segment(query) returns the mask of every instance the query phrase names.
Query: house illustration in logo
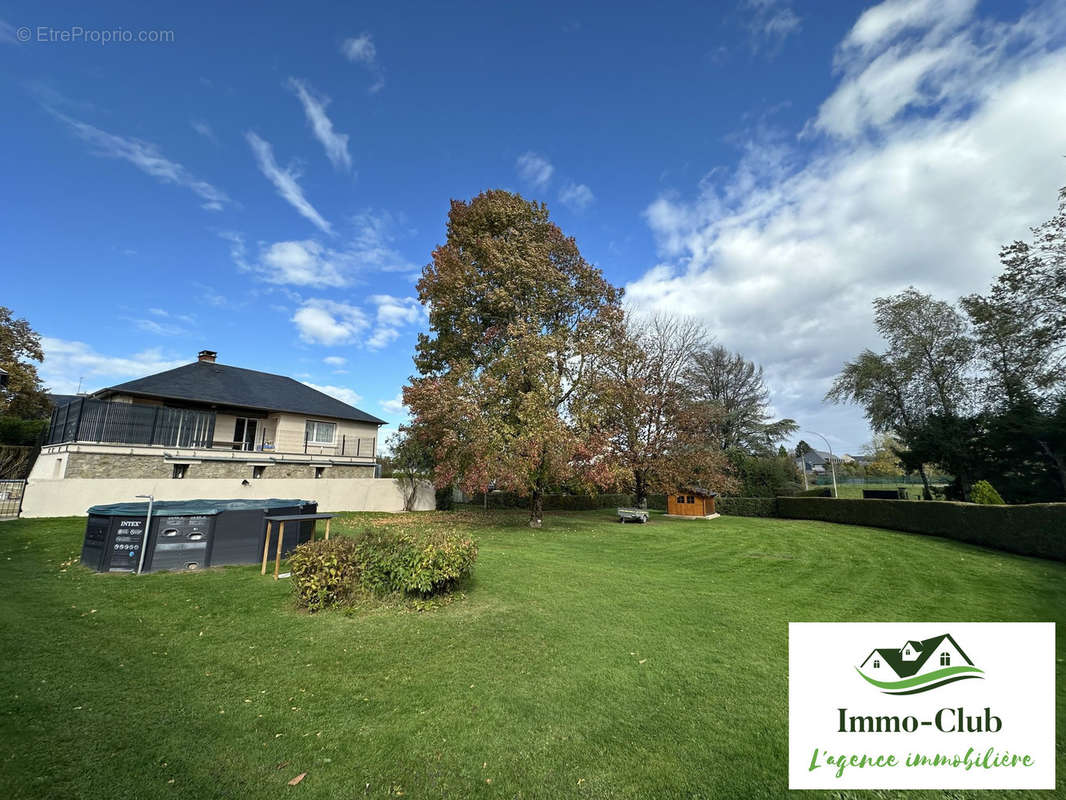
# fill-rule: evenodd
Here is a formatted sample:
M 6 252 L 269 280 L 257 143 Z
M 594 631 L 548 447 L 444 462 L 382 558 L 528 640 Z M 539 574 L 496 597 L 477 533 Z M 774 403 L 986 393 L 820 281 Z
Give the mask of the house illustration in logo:
M 982 673 L 950 635 L 946 633 L 941 635 L 922 640 L 908 640 L 898 647 L 874 649 L 856 669 L 865 680 L 889 694 L 913 694 L 926 691 L 960 680 L 983 677 Z

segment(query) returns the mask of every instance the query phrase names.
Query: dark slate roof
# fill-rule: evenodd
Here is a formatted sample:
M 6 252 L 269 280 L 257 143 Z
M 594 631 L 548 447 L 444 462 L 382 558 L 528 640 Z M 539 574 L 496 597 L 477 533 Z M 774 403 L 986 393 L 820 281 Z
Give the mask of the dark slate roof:
M 93 396 L 105 396 L 113 393 L 126 394 L 169 400 L 180 400 L 264 411 L 282 411 L 321 417 L 350 420 L 381 425 L 384 421 L 289 377 L 209 362 L 198 361 L 177 368 L 100 390 Z
M 893 669 L 900 678 L 907 678 L 917 673 L 945 639 L 950 640 L 955 647 L 965 660 L 972 666 L 972 662 L 948 633 L 919 641 L 911 640 L 907 642 L 919 652 L 918 658 L 912 661 L 903 661 L 900 648 L 879 648 L 874 651 Z
M 689 494 L 702 497 L 718 497 L 717 493 L 697 486 L 685 486 L 680 489 L 679 493 L 685 494 Z

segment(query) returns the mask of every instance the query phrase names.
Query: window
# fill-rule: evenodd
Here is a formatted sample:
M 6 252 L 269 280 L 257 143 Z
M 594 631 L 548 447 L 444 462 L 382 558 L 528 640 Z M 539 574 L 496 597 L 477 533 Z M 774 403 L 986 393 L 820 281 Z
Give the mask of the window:
M 188 466 L 187 464 L 174 464 L 172 472 L 172 478 L 177 479 L 181 479 L 185 478 Z
M 256 436 L 258 424 L 257 419 L 245 418 L 236 418 L 232 449 L 250 451 L 255 449 Z
M 880 660 L 876 659 L 873 662 L 873 668 L 880 668 Z
M 695 502 L 695 500 L 694 496 L 689 495 L 687 499 L 687 502 L 691 504 Z
M 325 473 L 325 467 L 318 466 L 320 467 L 315 467 L 315 472 L 314 477 L 317 479 L 323 478 Z
M 336 423 L 322 422 L 311 420 L 307 420 L 306 424 L 305 435 L 306 442 L 310 444 L 327 445 L 332 445 L 335 439 Z
M 265 465 L 253 465 L 253 469 L 252 476 L 253 479 L 261 479 L 264 475 L 265 469 Z
M 950 666 L 950 655 L 947 651 L 940 654 L 940 666 Z

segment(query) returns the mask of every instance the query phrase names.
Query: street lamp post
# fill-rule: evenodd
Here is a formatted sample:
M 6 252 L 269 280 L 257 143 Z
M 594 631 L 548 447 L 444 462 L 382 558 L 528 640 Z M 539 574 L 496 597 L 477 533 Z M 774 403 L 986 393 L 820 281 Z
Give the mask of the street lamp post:
M 838 497 L 837 481 L 836 480 L 834 458 L 831 445 L 826 437 L 820 433 L 809 430 L 806 432 L 820 437 L 827 445 L 830 456 L 830 461 L 833 484 L 833 493 L 834 499 Z

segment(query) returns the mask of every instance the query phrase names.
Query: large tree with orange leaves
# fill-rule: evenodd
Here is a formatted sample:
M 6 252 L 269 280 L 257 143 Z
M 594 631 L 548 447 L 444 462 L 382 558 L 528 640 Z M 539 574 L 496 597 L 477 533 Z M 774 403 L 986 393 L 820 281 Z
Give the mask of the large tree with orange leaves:
M 419 374 L 404 389 L 404 400 L 415 420 L 415 428 L 433 451 L 437 486 L 457 484 L 467 492 L 484 491 L 491 484 L 530 497 L 530 525 L 540 526 L 545 489 L 563 482 L 605 486 L 614 478 L 600 400 L 598 359 L 618 342 L 622 332 L 621 291 L 608 283 L 598 269 L 585 262 L 574 241 L 551 222 L 546 206 L 504 191 L 490 190 L 468 202 L 453 201 L 449 212 L 446 243 L 435 249 L 418 285 L 420 301 L 428 307 L 430 332 L 419 337 L 415 362 Z

